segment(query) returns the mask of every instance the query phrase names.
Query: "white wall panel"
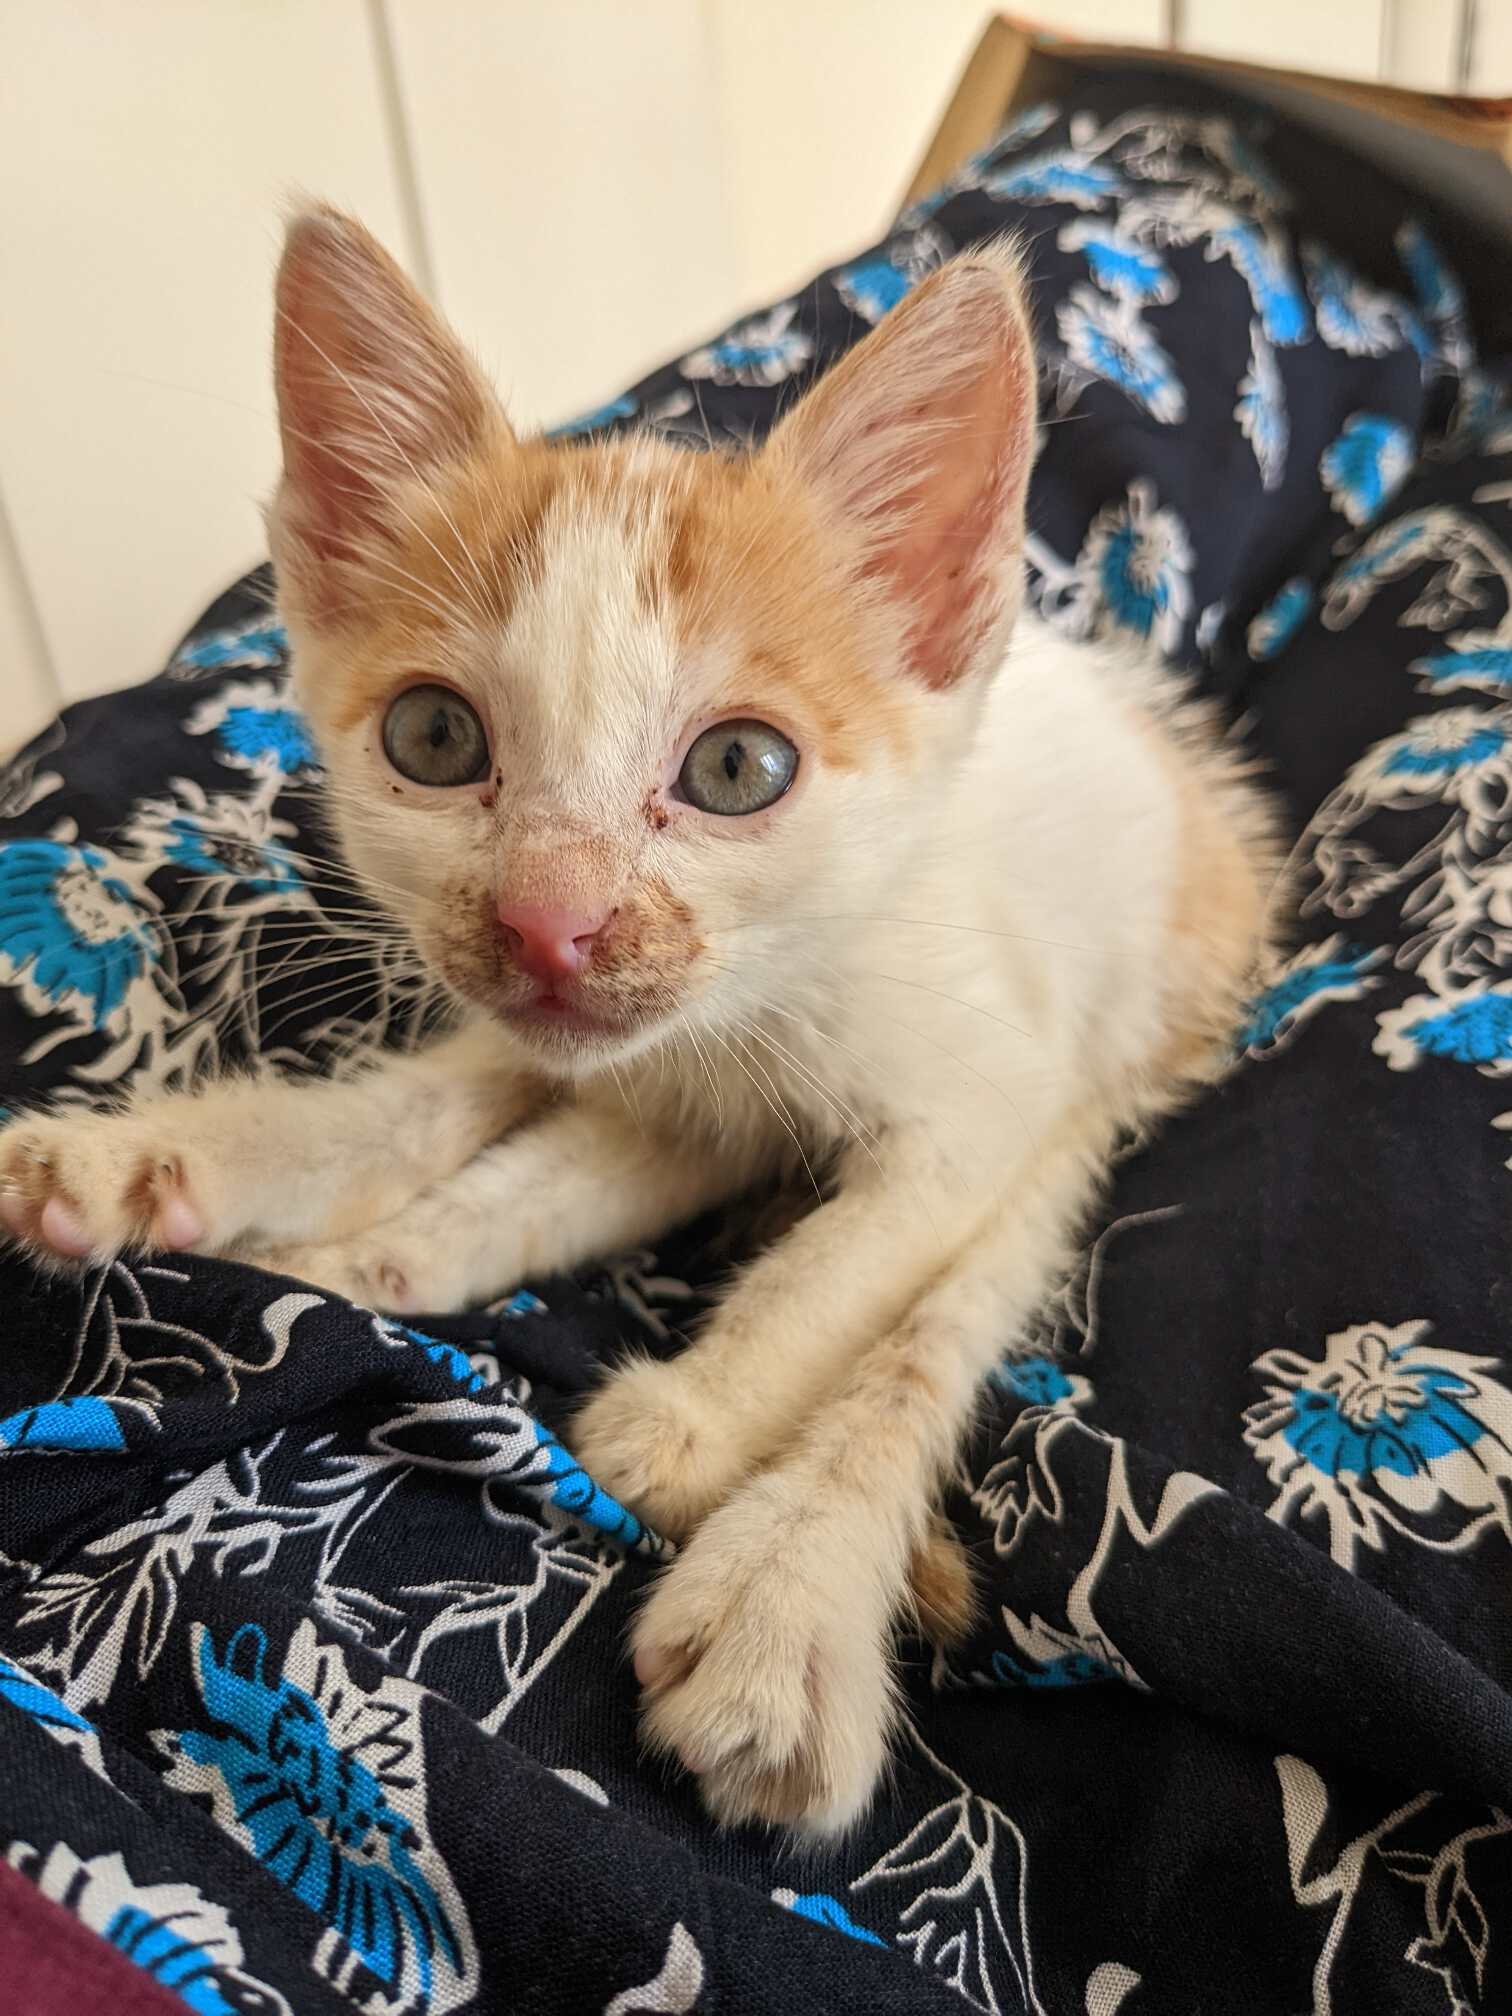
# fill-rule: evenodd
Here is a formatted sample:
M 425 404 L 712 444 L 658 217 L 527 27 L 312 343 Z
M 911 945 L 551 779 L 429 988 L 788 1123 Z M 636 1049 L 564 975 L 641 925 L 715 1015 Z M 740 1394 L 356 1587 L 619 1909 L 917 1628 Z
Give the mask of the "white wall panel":
M 1488 95 L 1512 96 L 1512 0 L 1474 0 L 1469 89 Z
M 496 375 L 516 418 L 528 425 L 557 420 L 598 403 L 673 350 L 712 332 L 738 305 L 738 255 L 732 235 L 709 24 L 699 0 L 553 0 L 553 4 L 480 4 L 480 0 L 384 0 L 441 305 Z
M 1371 79 L 1380 78 L 1388 0 L 1182 0 L 1183 44 L 1192 50 L 1342 76 Z
M 873 239 L 885 228 L 990 12 L 979 0 L 856 0 L 816 7 L 812 0 L 711 0 L 709 11 L 717 42 L 733 208 L 742 255 L 744 297 L 752 303 L 780 293 Z M 1043 0 L 1025 11 L 1039 21 L 1077 33 L 1134 40 L 1159 39 L 1163 17 L 1162 0 Z
M 1382 42 L 1381 76 L 1387 81 L 1426 90 L 1449 91 L 1459 88 L 1458 68 L 1462 22 L 1471 0 L 1385 0 Z
M 72 696 L 149 674 L 202 603 L 263 551 L 259 504 L 277 466 L 268 374 L 271 278 L 283 195 L 298 186 L 356 207 L 381 231 L 397 237 L 399 209 L 376 89 L 368 18 L 359 0 L 9 0 L 0 12 L 0 472 L 20 551 L 59 679 Z

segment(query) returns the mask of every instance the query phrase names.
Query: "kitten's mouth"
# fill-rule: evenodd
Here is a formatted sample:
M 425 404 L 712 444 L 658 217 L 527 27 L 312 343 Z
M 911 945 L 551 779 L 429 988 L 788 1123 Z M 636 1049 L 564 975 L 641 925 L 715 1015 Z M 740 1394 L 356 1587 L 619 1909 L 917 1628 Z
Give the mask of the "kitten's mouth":
M 524 1001 L 496 1005 L 495 1011 L 502 1020 L 523 1031 L 557 1041 L 589 1042 L 622 1039 L 638 1026 L 641 1017 L 607 1013 L 589 1006 L 579 998 L 546 988 Z
M 604 1052 L 635 1041 L 679 1010 L 678 993 L 664 984 L 642 986 L 632 984 L 586 985 L 577 978 L 532 983 L 525 975 L 504 969 L 498 960 L 490 971 L 472 957 L 442 956 L 434 963 L 453 989 L 528 1042 L 546 1060 L 553 1055 L 564 1062 L 577 1053 Z
M 554 1029 L 563 1032 L 590 1035 L 622 1034 L 625 1026 L 621 1019 L 608 1017 L 590 1010 L 577 1001 L 549 991 L 544 991 L 532 999 L 507 1011 L 510 1019 L 523 1025 Z

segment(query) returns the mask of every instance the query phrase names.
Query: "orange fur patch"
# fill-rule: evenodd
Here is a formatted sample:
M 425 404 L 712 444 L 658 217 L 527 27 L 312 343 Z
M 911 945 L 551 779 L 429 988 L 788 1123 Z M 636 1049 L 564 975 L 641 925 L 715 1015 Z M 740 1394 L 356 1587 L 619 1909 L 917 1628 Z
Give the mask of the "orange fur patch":
M 819 522 L 808 496 L 757 460 L 623 442 L 566 444 L 493 438 L 487 452 L 399 496 L 391 533 L 329 567 L 337 588 L 324 606 L 304 588 L 307 568 L 284 566 L 284 605 L 316 639 L 320 663 L 309 668 L 304 697 L 317 729 L 344 733 L 378 712 L 404 682 L 434 667 L 457 630 L 503 629 L 522 586 L 542 565 L 548 518 L 560 511 L 622 523 L 631 550 L 649 536 L 639 585 L 650 607 L 669 614 L 690 652 L 717 641 L 737 657 L 728 704 L 769 710 L 809 730 L 823 762 L 854 769 L 882 750 L 908 743 L 908 696 L 870 671 L 842 540 Z
M 922 1634 L 936 1645 L 951 1645 L 964 1639 L 973 1621 L 976 1605 L 970 1563 L 964 1547 L 942 1515 L 935 1514 L 924 1537 L 916 1544 L 911 1558 L 909 1576 L 912 1601 Z
M 1145 716 L 1134 717 L 1166 776 L 1178 823 L 1178 864 L 1169 923 L 1174 955 L 1171 964 L 1171 1027 L 1151 1069 L 1157 1087 L 1185 1088 L 1210 1080 L 1231 1039 L 1264 935 L 1270 873 L 1276 863 L 1273 836 L 1259 825 L 1259 802 L 1248 789 L 1239 794 L 1246 772 L 1221 746 L 1216 725 L 1193 709 L 1164 724 Z
M 658 585 L 674 609 L 677 630 L 694 645 L 733 640 L 739 649 L 741 690 L 730 693 L 730 705 L 763 707 L 809 728 L 821 759 L 836 769 L 857 769 L 883 752 L 903 750 L 910 739 L 907 691 L 871 671 L 865 633 L 858 625 L 856 583 L 843 537 L 821 521 L 808 494 L 764 461 L 700 455 L 686 472 L 672 511 L 664 578 Z

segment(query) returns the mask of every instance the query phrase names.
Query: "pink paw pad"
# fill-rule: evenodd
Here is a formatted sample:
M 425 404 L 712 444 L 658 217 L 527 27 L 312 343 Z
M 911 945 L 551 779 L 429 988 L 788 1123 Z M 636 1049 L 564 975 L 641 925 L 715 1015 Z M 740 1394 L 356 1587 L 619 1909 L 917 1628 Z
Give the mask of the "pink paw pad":
M 183 1193 L 175 1192 L 167 1195 L 159 1204 L 154 1221 L 154 1231 L 158 1242 L 168 1250 L 181 1251 L 194 1247 L 205 1238 L 206 1228 L 203 1216 Z
M 76 1211 L 59 1197 L 53 1195 L 44 1203 L 38 1227 L 41 1240 L 59 1254 L 73 1258 L 84 1258 L 91 1252 L 93 1243 L 87 1227 Z

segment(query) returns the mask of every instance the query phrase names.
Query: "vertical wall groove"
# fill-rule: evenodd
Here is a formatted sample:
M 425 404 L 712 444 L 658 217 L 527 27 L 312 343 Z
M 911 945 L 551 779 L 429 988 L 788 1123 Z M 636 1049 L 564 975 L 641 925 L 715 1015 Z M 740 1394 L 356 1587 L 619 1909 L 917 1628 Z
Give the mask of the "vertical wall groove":
M 1460 0 L 1456 61 L 1455 88 L 1461 92 L 1470 92 L 1475 81 L 1476 31 L 1477 0 Z
M 380 104 L 380 113 L 391 151 L 395 180 L 406 242 L 406 263 L 413 278 L 432 301 L 438 300 L 435 266 L 419 183 L 412 132 L 406 110 L 389 10 L 389 0 L 365 0 L 373 46 Z
M 0 489 L 0 590 L 13 610 L 22 646 L 29 656 L 34 684 L 41 689 L 41 696 L 53 710 L 62 705 L 62 691 L 36 597 L 26 570 L 3 493 Z M 14 724 L 0 716 L 0 754 L 7 752 L 15 744 Z

